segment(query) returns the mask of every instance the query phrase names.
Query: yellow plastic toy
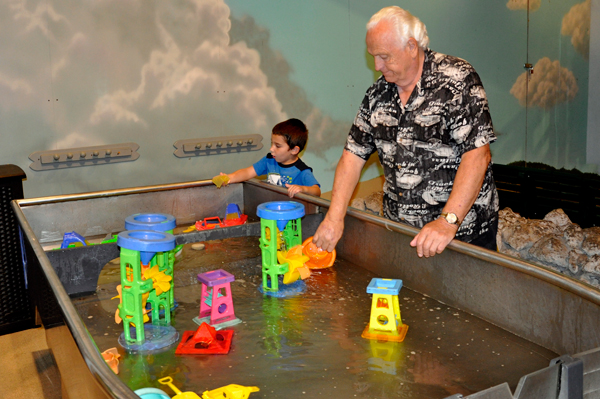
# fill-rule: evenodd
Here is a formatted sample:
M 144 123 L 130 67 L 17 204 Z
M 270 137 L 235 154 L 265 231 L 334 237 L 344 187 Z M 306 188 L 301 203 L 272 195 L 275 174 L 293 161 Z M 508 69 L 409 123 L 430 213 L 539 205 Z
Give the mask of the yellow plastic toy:
M 143 324 L 150 321 L 148 314 L 152 309 L 146 309 L 146 305 L 148 297 L 149 297 L 149 293 L 144 293 L 142 295 L 142 299 L 143 319 Z M 118 295 L 110 299 L 114 299 L 119 298 L 122 304 L 122 288 L 119 284 L 116 288 Z M 116 324 L 120 324 L 122 321 L 118 307 L 115 313 L 115 320 Z M 127 316 L 130 318 L 133 316 Z M 132 323 L 134 326 L 136 324 Z
M 228 175 L 224 174 L 225 175 L 221 175 L 213 177 L 212 182 L 218 187 L 216 188 L 221 188 L 222 185 L 227 185 L 229 181 L 230 180 Z
M 145 280 L 149 279 L 153 279 L 153 287 L 156 292 L 156 296 L 168 291 L 171 287 L 172 276 L 166 275 L 164 271 L 159 271 L 159 267 L 160 266 L 156 265 L 152 267 L 147 269 L 143 273 L 143 277 Z
M 298 278 L 307 279 L 310 275 L 310 269 L 305 264 L 310 258 L 302 253 L 302 245 L 298 245 L 286 252 L 282 251 L 277 251 L 277 257 L 280 264 L 288 263 L 288 272 L 284 274 L 283 281 L 284 284 L 290 284 L 298 280 Z
M 402 287 L 402 280 L 396 279 L 373 278 L 367 288 L 367 293 L 373 294 L 371 310 L 370 321 L 361 335 L 364 338 L 385 341 L 402 342 L 406 335 L 408 329 L 408 325 L 402 323 L 398 296 L 399 292 Z
M 195 224 L 194 224 L 183 230 L 183 233 L 188 233 L 193 231 L 197 231 L 196 230 Z
M 177 394 L 171 399 L 204 399 L 199 397 L 196 393 L 190 391 L 188 392 L 182 392 L 173 384 L 172 383 L 173 379 L 169 376 L 158 380 L 160 384 L 167 385 Z
M 202 399 L 221 399 L 225 398 L 230 399 L 247 399 L 252 392 L 258 392 L 260 388 L 253 386 L 249 387 L 233 384 L 231 384 L 224 387 L 209 391 L 205 391 L 202 395 Z
M 277 249 L 280 250 L 281 250 L 284 245 L 283 234 L 283 232 L 279 231 L 280 230 L 276 228 L 277 240 Z M 270 240 L 270 228 L 266 227 L 265 230 L 265 236 L 266 240 Z

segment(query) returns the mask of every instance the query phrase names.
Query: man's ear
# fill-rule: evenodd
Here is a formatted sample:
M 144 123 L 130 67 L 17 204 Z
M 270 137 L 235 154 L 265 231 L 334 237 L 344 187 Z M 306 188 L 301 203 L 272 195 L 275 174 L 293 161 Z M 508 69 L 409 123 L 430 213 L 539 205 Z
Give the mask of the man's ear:
M 407 44 L 411 52 L 418 52 L 418 45 L 417 41 L 413 38 L 409 38 Z
M 300 150 L 299 146 L 295 146 L 292 150 L 291 148 L 291 153 L 294 155 L 298 155 L 300 151 Z

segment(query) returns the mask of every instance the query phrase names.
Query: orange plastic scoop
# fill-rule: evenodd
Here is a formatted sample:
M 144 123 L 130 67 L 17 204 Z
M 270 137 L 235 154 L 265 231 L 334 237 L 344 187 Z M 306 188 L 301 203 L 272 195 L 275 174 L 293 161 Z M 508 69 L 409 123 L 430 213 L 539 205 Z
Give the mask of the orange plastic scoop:
M 332 266 L 336 258 L 336 253 L 335 248 L 332 252 L 328 252 L 320 249 L 312 242 L 313 237 L 310 237 L 304 241 L 302 245 L 303 250 L 303 254 L 309 257 L 309 260 L 304 263 L 311 269 L 317 269 L 326 268 Z

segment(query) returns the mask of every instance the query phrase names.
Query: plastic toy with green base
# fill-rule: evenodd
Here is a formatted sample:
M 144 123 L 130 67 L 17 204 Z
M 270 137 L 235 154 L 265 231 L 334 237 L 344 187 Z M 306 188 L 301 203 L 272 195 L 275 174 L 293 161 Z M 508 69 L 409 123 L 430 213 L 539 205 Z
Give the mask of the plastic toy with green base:
M 282 251 L 286 253 L 293 248 L 302 245 L 302 238 L 301 219 L 305 214 L 305 209 L 303 204 L 292 201 L 276 201 L 260 204 L 257 209 L 257 214 L 261 219 L 261 231 L 260 244 L 262 259 L 262 271 L 263 283 L 262 287 L 265 292 L 269 291 L 276 292 L 279 290 L 279 276 L 290 272 L 290 262 L 278 263 L 278 251 Z M 307 273 L 297 277 L 307 277 Z M 285 260 L 285 256 L 280 258 L 280 260 Z
M 172 234 L 176 226 L 176 220 L 174 216 L 168 214 L 156 213 L 141 213 L 131 215 L 125 219 L 125 230 L 150 230 Z M 176 253 L 182 249 L 183 245 L 179 245 L 169 251 L 156 254 L 156 263 L 158 266 L 158 271 L 172 278 L 174 274 L 174 265 Z M 169 305 L 167 309 L 174 309 L 175 305 L 174 292 L 171 285 L 168 295 Z
M 121 302 L 118 307 L 118 314 L 124 325 L 124 333 L 119 339 L 119 343 L 128 350 L 151 350 L 160 348 L 170 345 L 178 340 L 179 336 L 175 329 L 170 326 L 171 318 L 169 295 L 171 277 L 158 271 L 157 254 L 163 254 L 175 248 L 175 238 L 171 233 L 147 230 L 132 230 L 119 233 L 117 243 L 121 248 L 120 256 L 121 274 Z M 144 323 L 147 319 L 145 308 L 145 301 L 151 303 L 152 324 L 145 327 Z M 160 318 L 162 309 L 164 318 Z

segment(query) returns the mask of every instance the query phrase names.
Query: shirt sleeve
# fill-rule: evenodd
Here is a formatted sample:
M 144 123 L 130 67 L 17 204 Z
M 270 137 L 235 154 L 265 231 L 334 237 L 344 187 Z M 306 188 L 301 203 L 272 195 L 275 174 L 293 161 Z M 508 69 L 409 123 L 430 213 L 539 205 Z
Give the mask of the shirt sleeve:
M 451 113 L 450 122 L 450 133 L 452 137 L 458 145 L 461 154 L 483 146 L 496 140 L 496 136 L 494 132 L 487 97 L 480 78 L 474 70 L 465 77 L 464 85 L 461 102 L 455 104 Z
M 310 169 L 305 169 L 307 170 L 302 171 L 300 175 L 300 181 L 299 185 L 306 186 L 312 186 L 316 185 L 320 187 L 321 187 Z
M 254 164 L 253 165 L 255 171 L 257 175 L 258 176 L 259 176 L 267 174 L 267 160 L 266 156 L 264 156 L 258 161 Z
M 376 149 L 373 138 L 372 127 L 370 122 L 371 118 L 370 99 L 371 87 L 365 96 L 360 106 L 348 136 L 344 149 L 358 156 L 366 161 Z

